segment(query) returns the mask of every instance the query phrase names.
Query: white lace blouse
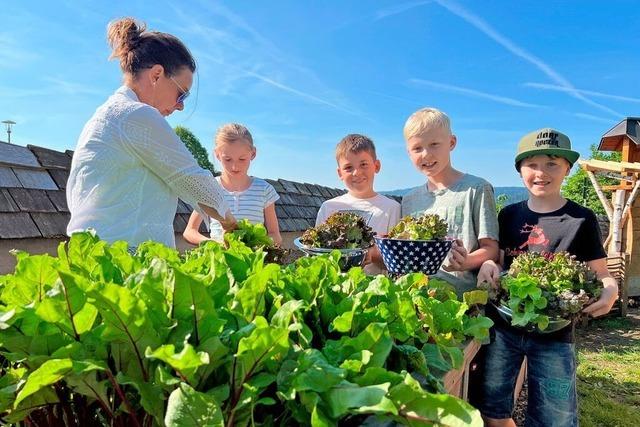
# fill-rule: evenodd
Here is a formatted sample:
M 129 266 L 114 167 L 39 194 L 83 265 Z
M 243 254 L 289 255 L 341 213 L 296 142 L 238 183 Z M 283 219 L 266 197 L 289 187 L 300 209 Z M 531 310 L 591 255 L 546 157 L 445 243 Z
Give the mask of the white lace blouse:
M 67 230 L 67 234 L 93 227 L 99 236 L 106 241 L 126 240 L 133 247 L 147 240 L 153 240 L 171 247 L 175 246 L 173 223 L 178 197 L 195 207 L 198 203 L 215 208 L 222 216 L 229 209 L 220 186 L 211 173 L 201 168 L 158 110 L 138 100 L 137 96 L 130 88 L 123 86 L 118 89 L 94 114 L 85 126 L 79 138 L 73 158 L 66 193 L 71 217 Z

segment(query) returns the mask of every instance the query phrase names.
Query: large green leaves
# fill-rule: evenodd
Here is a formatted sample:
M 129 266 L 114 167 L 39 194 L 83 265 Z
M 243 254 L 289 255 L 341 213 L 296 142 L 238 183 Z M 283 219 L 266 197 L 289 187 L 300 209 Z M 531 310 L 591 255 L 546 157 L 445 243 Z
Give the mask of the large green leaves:
M 18 394 L 14 403 L 14 407 L 18 407 L 21 401 L 43 388 L 58 382 L 68 374 L 82 374 L 93 371 L 106 369 L 102 363 L 95 363 L 91 361 L 74 361 L 70 359 L 52 359 L 47 361 L 29 375 L 24 385 Z
M 220 407 L 213 396 L 198 392 L 188 385 L 183 383 L 170 394 L 168 401 L 166 415 L 164 421 L 167 427 L 223 427 L 224 423 Z
M 143 359 L 144 352 L 147 347 L 156 348 L 159 344 L 159 337 L 152 327 L 147 314 L 148 306 L 129 289 L 118 285 L 108 284 L 101 284 L 86 293 L 92 299 L 94 304 L 98 309 L 103 320 L 102 338 L 108 341 L 121 344 L 132 352 L 129 356 L 137 366 L 136 370 L 126 370 L 125 374 L 135 377 L 142 376 L 145 380 L 149 378 L 148 372 Z
M 175 353 L 175 346 L 172 344 L 166 344 L 153 351 L 149 347 L 145 354 L 147 358 L 161 360 L 173 368 L 183 380 L 193 384 L 195 380 L 195 373 L 198 368 L 209 363 L 209 357 L 207 353 L 203 352 L 196 352 L 190 344 L 186 344 L 179 353 Z
M 247 247 L 241 239 L 261 241 L 263 233 L 246 224 L 248 234 L 228 237 L 228 248 L 209 242 L 184 255 L 154 242 L 145 242 L 132 255 L 125 241 L 109 245 L 90 233 L 79 233 L 60 246 L 58 258 L 19 253 L 16 273 L 0 277 L 0 356 L 9 363 L 0 368 L 0 411 L 5 421 L 17 423 L 31 417 L 65 414 L 85 426 L 98 420 L 115 425 L 155 424 L 172 426 L 209 425 L 297 425 L 334 426 L 370 415 L 414 425 L 436 423 L 458 425 L 477 423 L 477 411 L 454 398 L 426 392 L 443 389 L 436 376 L 462 363 L 461 343 L 469 337 L 486 338 L 490 319 L 468 317 L 467 306 L 483 302 L 480 293 L 471 294 L 461 303 L 447 285 L 415 273 L 396 280 L 365 275 L 359 267 L 342 274 L 337 253 L 301 259 L 287 267 L 264 263 L 264 254 Z

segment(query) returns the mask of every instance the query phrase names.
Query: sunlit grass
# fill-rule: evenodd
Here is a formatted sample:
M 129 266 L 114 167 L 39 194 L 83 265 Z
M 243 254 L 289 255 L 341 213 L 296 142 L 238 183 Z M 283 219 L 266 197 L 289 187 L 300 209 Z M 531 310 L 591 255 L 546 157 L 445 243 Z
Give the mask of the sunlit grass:
M 578 366 L 577 370 L 580 420 L 580 425 L 584 427 L 618 426 L 623 427 L 640 425 L 640 340 L 629 339 L 625 341 L 623 346 L 618 343 L 604 343 L 599 346 L 584 346 L 578 350 Z M 598 322 L 591 326 L 601 329 L 627 331 L 631 325 L 627 319 L 609 318 Z

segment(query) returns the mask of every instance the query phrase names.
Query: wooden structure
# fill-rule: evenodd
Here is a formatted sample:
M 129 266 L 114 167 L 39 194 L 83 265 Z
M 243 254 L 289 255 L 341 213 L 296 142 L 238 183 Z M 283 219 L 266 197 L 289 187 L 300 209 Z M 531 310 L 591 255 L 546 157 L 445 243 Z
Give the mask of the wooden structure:
M 447 393 L 457 397 L 466 401 L 468 400 L 469 376 L 470 372 L 470 364 L 480 349 L 481 345 L 477 340 L 471 340 L 466 343 L 463 350 L 464 359 L 463 364 L 460 368 L 449 371 L 443 376 L 443 383 Z
M 640 117 L 630 117 L 623 120 L 603 135 L 598 147 L 599 151 L 616 151 L 621 153 L 621 162 L 594 160 L 580 160 L 579 164 L 589 177 L 604 208 L 611 224 L 610 231 L 605 243 L 609 259 L 609 264 L 619 281 L 621 293 L 621 314 L 626 315 L 627 300 L 628 296 L 640 296 L 640 199 L 638 195 L 640 191 Z M 619 179 L 619 184 L 601 188 L 595 177 L 596 173 L 612 174 Z M 613 190 L 611 202 L 605 196 L 603 190 Z

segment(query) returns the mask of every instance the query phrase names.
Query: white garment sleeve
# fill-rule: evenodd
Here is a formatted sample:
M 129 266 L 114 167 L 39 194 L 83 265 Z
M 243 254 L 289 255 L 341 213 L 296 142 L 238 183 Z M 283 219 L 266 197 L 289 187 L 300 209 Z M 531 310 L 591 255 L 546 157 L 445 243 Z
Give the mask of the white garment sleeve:
M 390 210 L 389 225 L 387 232 L 388 232 L 400 221 L 401 215 L 401 207 L 400 203 L 395 202 L 397 203 L 393 203 Z
M 198 211 L 198 203 L 214 208 L 222 217 L 230 209 L 224 198 L 221 187 L 210 172 L 202 169 L 168 123 L 155 108 L 149 106 L 138 109 L 130 113 L 127 119 L 123 121 L 121 131 L 122 141 L 126 148 L 134 155 L 151 171 L 161 179 L 184 201 L 192 205 Z
M 327 201 L 323 202 L 317 214 L 315 225 L 316 227 L 321 224 L 325 222 L 328 217 L 327 212 L 327 206 L 326 202 Z

